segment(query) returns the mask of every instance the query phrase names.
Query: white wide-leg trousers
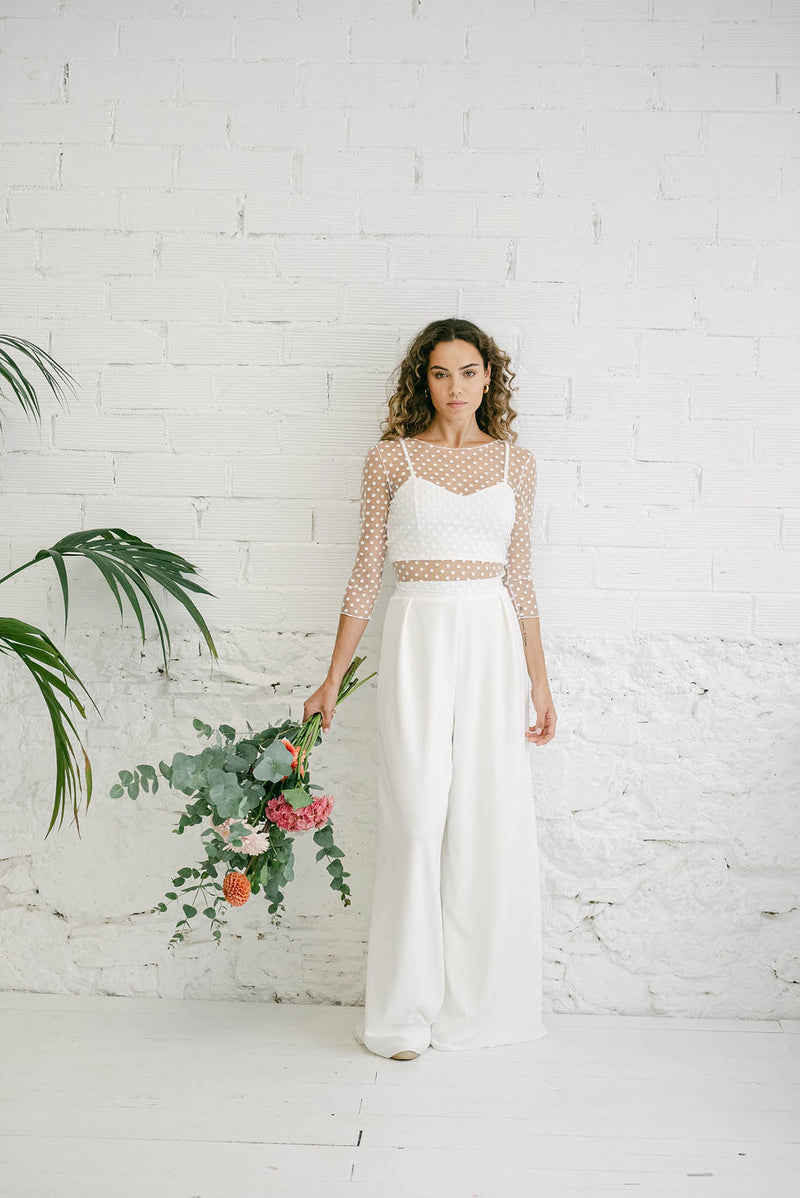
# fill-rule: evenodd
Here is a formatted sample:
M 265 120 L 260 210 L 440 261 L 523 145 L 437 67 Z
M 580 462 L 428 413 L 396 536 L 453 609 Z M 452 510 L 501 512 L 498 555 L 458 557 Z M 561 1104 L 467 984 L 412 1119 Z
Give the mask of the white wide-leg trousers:
M 519 625 L 508 592 L 500 578 L 446 582 L 398 582 L 386 610 L 379 661 L 377 689 L 378 759 L 378 833 L 368 941 L 365 1005 L 353 1036 L 373 1052 L 386 1058 L 401 1050 L 472 1049 L 536 1039 L 548 1034 L 542 1022 L 542 939 L 535 809 L 526 730 L 533 704 Z

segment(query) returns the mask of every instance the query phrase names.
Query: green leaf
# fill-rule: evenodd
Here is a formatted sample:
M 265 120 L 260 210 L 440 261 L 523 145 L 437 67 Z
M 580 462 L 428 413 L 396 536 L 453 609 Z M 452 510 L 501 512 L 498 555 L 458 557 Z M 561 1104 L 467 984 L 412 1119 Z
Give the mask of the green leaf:
M 37 553 L 35 557 L 11 573 L 15 573 L 49 557 L 58 571 L 65 608 L 65 628 L 68 614 L 68 585 L 64 559 L 68 556 L 80 556 L 93 563 L 107 583 L 122 614 L 124 610 L 121 592 L 128 600 L 137 620 L 144 644 L 146 632 L 139 596 L 151 611 L 159 635 L 165 671 L 167 670 L 170 639 L 166 620 L 151 588 L 151 582 L 159 585 L 185 608 L 201 633 L 213 657 L 218 658 L 216 647 L 202 614 L 189 596 L 189 592 L 212 596 L 211 592 L 194 580 L 198 569 L 190 562 L 169 550 L 161 549 L 120 528 L 101 528 L 80 531 L 63 538 L 54 545 Z M 0 346 L 0 378 L 3 377 L 3 354 Z
M 282 794 L 284 798 L 294 810 L 302 809 L 310 805 L 313 800 L 313 796 L 310 796 L 305 788 L 299 786 L 283 790 Z
M 223 819 L 230 817 L 244 815 L 249 805 L 247 798 L 243 793 L 235 775 L 222 771 L 209 771 L 208 802 L 219 816 Z
M 148 764 L 142 764 L 137 767 L 145 789 L 148 789 L 148 782 L 152 787 L 153 794 L 157 792 L 159 787 L 159 781 L 157 773 L 154 767 Z
M 125 792 L 123 786 L 116 784 L 110 789 L 110 797 L 117 799 L 122 797 Z
M 253 777 L 261 781 L 270 782 L 280 781 L 290 774 L 293 755 L 281 741 L 273 741 L 265 750 L 253 768 Z
M 329 821 L 315 831 L 313 838 L 316 843 L 330 847 L 333 843 L 333 832 Z
M 187 904 L 183 904 L 183 910 L 187 918 L 191 918 L 197 915 L 197 910 L 192 906 Z
M 63 820 L 67 798 L 72 800 L 74 818 L 79 831 L 78 799 L 80 784 L 76 749 L 82 754 L 86 791 L 86 807 L 88 811 L 92 793 L 92 777 L 90 761 L 64 700 L 78 712 L 81 718 L 86 719 L 84 707 L 70 681 L 78 685 L 97 710 L 95 703 L 82 681 L 46 633 L 24 622 L 8 617 L 0 617 L 0 653 L 15 654 L 31 674 L 42 696 L 49 715 L 55 751 L 56 772 L 53 810 L 46 836 L 52 831 L 57 819 Z
M 229 741 L 225 747 L 224 768 L 232 772 L 248 774 L 250 768 L 260 755 L 260 751 L 251 741 L 243 740 L 235 744 Z
M 41 373 L 45 382 L 61 406 L 68 407 L 68 402 L 63 387 L 65 381 L 76 394 L 76 380 L 54 359 L 43 349 L 29 340 L 8 335 L 0 335 L 0 380 L 5 382 L 11 395 L 19 402 L 25 414 L 41 427 L 41 410 L 36 390 L 23 371 L 5 347 L 9 347 L 29 358 Z M 0 397 L 4 397 L 0 387 Z
M 68 578 L 63 555 L 54 549 L 49 549 L 38 552 L 33 560 L 37 561 L 48 555 L 54 562 L 61 586 L 64 608 L 64 635 L 66 636 L 67 630 L 68 608 L 69 595 L 68 590 Z

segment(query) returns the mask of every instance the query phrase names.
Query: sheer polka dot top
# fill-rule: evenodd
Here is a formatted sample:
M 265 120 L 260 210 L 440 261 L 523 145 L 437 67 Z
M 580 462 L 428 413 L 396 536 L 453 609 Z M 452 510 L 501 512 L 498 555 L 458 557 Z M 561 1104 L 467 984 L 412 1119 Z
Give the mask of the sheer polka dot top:
M 369 620 L 380 590 L 385 560 L 390 557 L 397 580 L 455 580 L 502 576 L 518 618 L 539 618 L 531 567 L 531 525 L 536 486 L 536 462 L 531 450 L 499 439 L 467 447 L 445 447 L 415 438 L 392 438 L 377 442 L 367 451 L 362 470 L 360 500 L 360 535 L 354 563 L 341 606 L 341 613 Z

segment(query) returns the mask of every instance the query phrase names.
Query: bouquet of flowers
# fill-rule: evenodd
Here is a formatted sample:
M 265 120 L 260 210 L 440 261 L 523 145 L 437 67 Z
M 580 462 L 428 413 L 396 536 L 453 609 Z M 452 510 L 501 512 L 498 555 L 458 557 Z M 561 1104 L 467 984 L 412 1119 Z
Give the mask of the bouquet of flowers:
M 179 869 L 165 898 L 177 902 L 182 899 L 183 918 L 179 920 L 168 947 L 185 938 L 180 928 L 189 928 L 201 905 L 219 945 L 223 920 L 221 905 L 240 906 L 262 890 L 274 923 L 279 923 L 278 911 L 285 908 L 282 889 L 294 876 L 293 833 L 314 829 L 313 840 L 319 847 L 316 859 L 326 858 L 331 888 L 339 891 L 344 907 L 350 904 L 342 851 L 334 842 L 331 816 L 333 795 L 310 793 L 324 789 L 311 783 L 308 759 L 311 749 L 321 742 L 321 715 L 317 712 L 301 725 L 288 720 L 255 733 L 248 722 L 248 735 L 238 739 L 234 728 L 223 723 L 216 730 L 196 717 L 192 723 L 200 737 L 215 739 L 197 754 L 174 753 L 171 765 L 160 761 L 159 770 L 172 789 L 192 797 L 173 832 L 181 835 L 187 827 L 211 820 L 202 833 L 206 857 L 200 866 Z M 119 770 L 120 782 L 111 787 L 110 796 L 137 798 L 141 791 L 158 790 L 158 774 L 152 765 L 138 765 L 134 770 Z M 354 658 L 341 681 L 337 704 L 375 674 L 357 682 L 355 675 L 364 658 Z M 149 912 L 168 910 L 162 901 Z M 226 870 L 220 883 L 220 869 Z

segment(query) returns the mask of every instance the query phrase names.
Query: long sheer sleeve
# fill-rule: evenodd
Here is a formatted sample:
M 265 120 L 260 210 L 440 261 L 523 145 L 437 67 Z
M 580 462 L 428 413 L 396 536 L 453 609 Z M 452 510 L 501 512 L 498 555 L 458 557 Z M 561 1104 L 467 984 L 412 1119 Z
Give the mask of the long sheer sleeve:
M 360 501 L 360 534 L 355 560 L 340 610 L 342 614 L 369 619 L 380 591 L 387 546 L 386 525 L 390 499 L 390 485 L 381 454 L 380 442 L 367 450 L 362 471 Z
M 539 617 L 538 608 L 532 575 L 531 556 L 531 527 L 536 485 L 536 462 L 533 454 L 528 450 L 528 459 L 524 465 L 516 492 L 516 516 L 509 542 L 506 567 L 503 579 L 513 603 L 518 619 Z

